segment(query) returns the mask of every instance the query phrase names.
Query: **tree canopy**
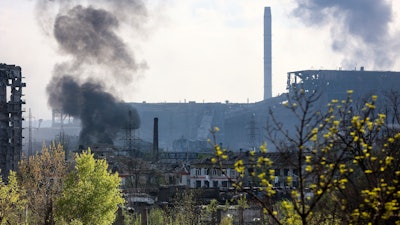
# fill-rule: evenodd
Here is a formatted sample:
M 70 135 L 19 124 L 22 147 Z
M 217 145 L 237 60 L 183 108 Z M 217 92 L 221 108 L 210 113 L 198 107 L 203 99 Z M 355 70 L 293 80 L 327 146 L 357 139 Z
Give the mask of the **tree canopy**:
M 105 225 L 112 224 L 115 219 L 116 213 L 118 206 L 125 203 L 119 188 L 120 180 L 117 173 L 111 173 L 108 169 L 108 165 L 105 159 L 95 159 L 89 148 L 88 150 L 76 155 L 75 158 L 75 169 L 70 173 L 65 181 L 62 196 L 57 203 L 58 208 L 57 215 L 59 219 L 68 223 L 72 221 L 79 221 L 83 224 L 90 225 Z
M 54 224 L 54 204 L 60 196 L 61 193 L 63 180 L 67 173 L 67 164 L 65 160 L 65 154 L 62 146 L 60 145 L 51 144 L 49 147 L 43 146 L 42 150 L 34 155 L 20 161 L 19 166 L 18 176 L 21 182 L 22 188 L 26 190 L 28 202 L 27 203 L 27 210 L 29 218 L 29 222 L 35 224 Z
M 11 170 L 8 177 L 8 182 L 6 185 L 3 181 L 0 175 L 0 224 L 23 224 L 24 222 L 25 207 L 26 203 L 25 195 L 25 191 L 22 189 L 17 180 L 16 173 Z

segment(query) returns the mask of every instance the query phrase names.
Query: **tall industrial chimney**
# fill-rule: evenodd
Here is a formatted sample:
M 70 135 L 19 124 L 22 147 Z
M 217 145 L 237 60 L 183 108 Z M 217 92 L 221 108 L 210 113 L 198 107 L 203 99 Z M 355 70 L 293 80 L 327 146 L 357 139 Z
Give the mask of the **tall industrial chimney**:
M 272 61 L 271 30 L 271 8 L 269 7 L 265 7 L 264 10 L 264 100 L 265 100 L 272 97 Z
M 153 158 L 154 162 L 158 161 L 158 152 L 159 148 L 158 139 L 158 119 L 156 116 L 154 119 L 153 136 Z

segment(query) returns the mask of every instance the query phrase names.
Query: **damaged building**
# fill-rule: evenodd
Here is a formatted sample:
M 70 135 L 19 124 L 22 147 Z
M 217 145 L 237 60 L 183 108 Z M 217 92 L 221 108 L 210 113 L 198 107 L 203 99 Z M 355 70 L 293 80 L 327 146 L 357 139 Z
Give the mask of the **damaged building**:
M 347 90 L 353 90 L 357 98 L 358 97 L 364 97 L 374 95 L 381 95 L 391 91 L 399 91 L 400 74 L 399 72 L 385 71 L 366 71 L 363 66 L 358 70 L 306 70 L 289 72 L 287 78 L 287 88 L 289 92 L 300 85 L 306 92 L 315 91 L 321 92 L 322 96 L 321 101 L 328 102 L 333 99 L 344 99 L 347 95 Z
M 25 103 L 22 98 L 22 90 L 26 85 L 22 81 L 21 67 L 13 65 L 0 64 L 0 167 L 3 178 L 7 177 L 10 170 L 16 170 L 22 153 L 22 119 L 23 121 L 22 112 L 23 114 L 22 105 Z

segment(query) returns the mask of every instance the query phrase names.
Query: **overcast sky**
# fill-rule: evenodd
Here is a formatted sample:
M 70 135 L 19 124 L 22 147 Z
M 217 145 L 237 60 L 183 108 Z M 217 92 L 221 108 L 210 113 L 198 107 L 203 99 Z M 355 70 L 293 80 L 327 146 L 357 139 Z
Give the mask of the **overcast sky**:
M 396 1 L 382 1 L 365 0 L 367 7 L 353 6 L 362 0 L 340 0 L 337 6 L 323 6 L 300 0 L 158 0 L 147 0 L 147 18 L 138 29 L 129 29 L 135 25 L 128 23 L 121 23 L 119 29 L 115 31 L 138 60 L 147 64 L 148 68 L 131 74 L 134 81 L 126 85 L 113 86 L 118 96 L 126 102 L 183 102 L 187 101 L 206 102 L 254 102 L 262 100 L 263 94 L 263 16 L 264 6 L 271 6 L 272 16 L 272 54 L 273 92 L 274 96 L 285 91 L 287 71 L 311 69 L 354 69 L 363 66 L 367 69 L 390 70 L 400 70 L 400 64 L 398 59 L 400 46 L 397 40 L 400 24 L 398 10 L 400 6 Z M 39 18 L 52 18 L 39 14 L 47 12 L 38 8 L 37 0 L 0 0 L 0 63 L 21 65 L 27 86 L 24 91 L 26 103 L 25 108 L 27 112 L 30 107 L 35 118 L 51 119 L 51 111 L 47 103 L 46 87 L 52 75 L 54 65 L 68 60 L 71 56 L 61 51 L 51 32 Z M 371 28 L 382 35 L 376 37 L 370 32 Z M 104 82 L 108 81 L 105 75 Z

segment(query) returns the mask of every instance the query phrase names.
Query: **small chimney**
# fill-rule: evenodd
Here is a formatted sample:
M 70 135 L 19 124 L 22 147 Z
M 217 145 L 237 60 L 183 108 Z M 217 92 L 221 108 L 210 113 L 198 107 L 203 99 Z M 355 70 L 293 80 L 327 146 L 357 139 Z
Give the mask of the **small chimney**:
M 364 66 L 361 66 L 360 69 L 360 71 L 364 71 Z
M 158 139 L 158 119 L 156 116 L 154 119 L 153 136 L 153 158 L 154 162 L 158 161 L 158 152 L 159 148 Z

